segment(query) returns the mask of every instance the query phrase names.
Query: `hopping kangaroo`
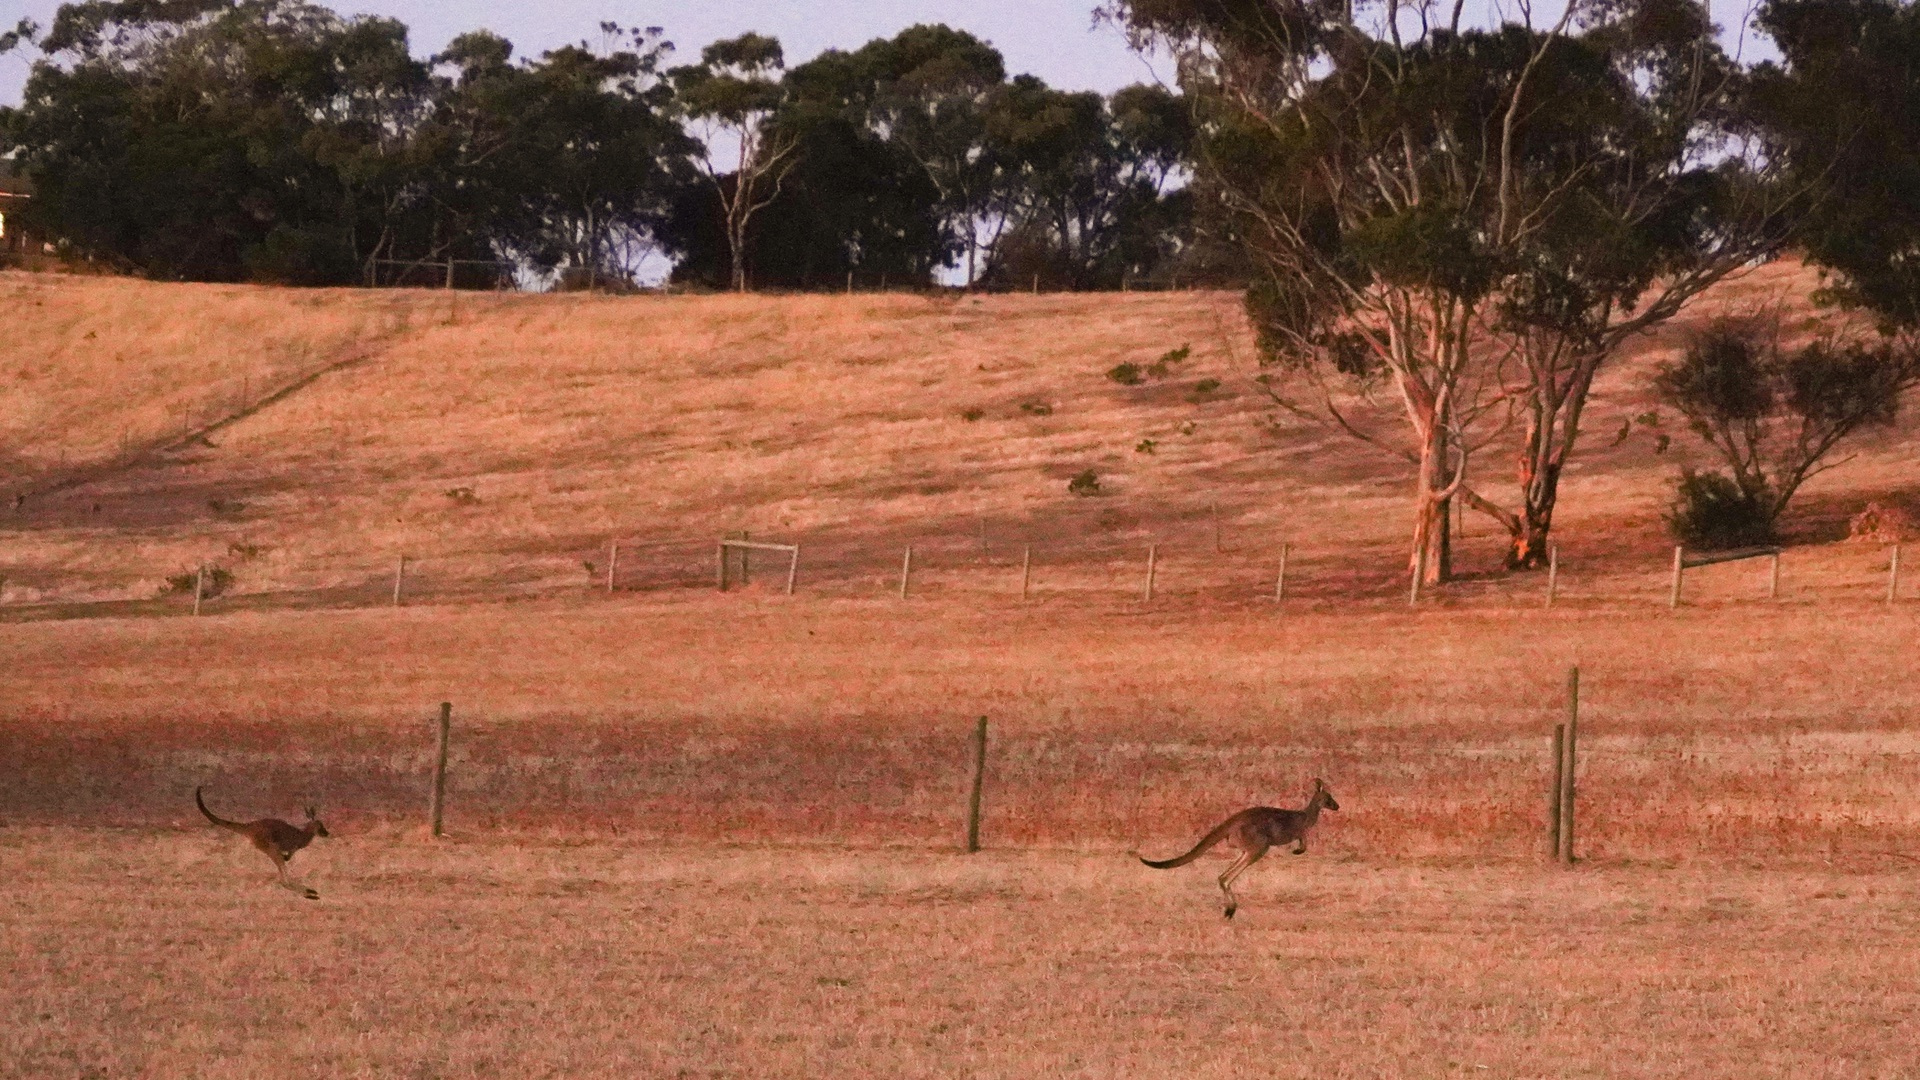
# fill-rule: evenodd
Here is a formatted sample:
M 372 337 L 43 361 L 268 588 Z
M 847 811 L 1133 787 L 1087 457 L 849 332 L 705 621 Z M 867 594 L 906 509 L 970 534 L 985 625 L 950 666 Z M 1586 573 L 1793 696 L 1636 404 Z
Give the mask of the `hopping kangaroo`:
M 202 814 L 215 825 L 241 834 L 272 861 L 278 873 L 280 885 L 301 894 L 304 898 L 318 900 L 320 895 L 313 889 L 290 880 L 286 865 L 296 852 L 307 846 L 316 837 L 328 837 L 329 833 L 310 806 L 306 808 L 306 825 L 297 827 L 281 819 L 267 818 L 246 822 L 229 821 L 216 816 L 205 805 L 200 788 L 196 788 L 195 800 Z
M 1224 840 L 1239 848 L 1240 854 L 1218 879 L 1226 900 L 1224 915 L 1231 920 L 1238 908 L 1231 886 L 1234 880 L 1275 845 L 1293 843 L 1293 854 L 1304 854 L 1307 834 L 1317 822 L 1321 809 L 1339 810 L 1338 804 L 1324 782 L 1315 778 L 1313 795 L 1303 809 L 1295 810 L 1266 807 L 1253 807 L 1234 814 L 1206 835 L 1188 853 L 1159 862 L 1140 857 L 1145 866 L 1157 869 L 1172 869 L 1192 862 Z

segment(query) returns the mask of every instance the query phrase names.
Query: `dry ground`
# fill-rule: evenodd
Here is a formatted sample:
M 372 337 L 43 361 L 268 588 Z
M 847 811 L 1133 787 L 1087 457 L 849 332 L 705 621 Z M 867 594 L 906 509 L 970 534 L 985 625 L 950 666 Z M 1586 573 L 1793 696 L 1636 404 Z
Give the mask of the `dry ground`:
M 1909 1077 L 1920 1065 L 1920 880 L 1911 875 L 1410 865 L 1312 856 L 1260 865 L 1244 879 L 1242 916 L 1223 922 L 1207 868 L 1151 872 L 1116 852 L 1080 855 L 687 847 L 440 845 L 347 834 L 300 857 L 324 899 L 312 904 L 267 886 L 265 862 L 214 835 L 19 830 L 0 833 L 0 1073 L 8 1076 L 385 1077 L 597 1076 L 846 1077 Z
M 1435 1075 L 1914 1076 L 1920 759 L 1913 589 L 1884 605 L 1885 552 L 1838 541 L 1861 503 L 1917 495 L 1910 427 L 1869 439 L 1798 504 L 1780 601 L 1766 604 L 1757 564 L 1711 567 L 1689 578 L 1687 608 L 1667 613 L 1659 509 L 1686 442 L 1659 456 L 1645 431 L 1612 446 L 1674 334 L 1650 340 L 1603 379 L 1561 504 L 1561 603 L 1544 615 L 1538 575 L 1498 575 L 1499 538 L 1470 520 L 1460 581 L 1410 614 L 1398 566 L 1406 479 L 1364 447 L 1285 419 L 1261 395 L 1232 296 L 523 298 L 227 289 L 0 274 L 0 496 L 0 598 L 0 1075 Z M 1255 870 L 1240 924 L 1220 925 L 1208 873 L 1149 874 L 1120 852 L 1174 850 L 1233 808 L 1296 801 L 1318 774 L 1341 798 L 1313 857 Z M 267 866 L 196 819 L 196 784 L 228 815 L 285 814 L 314 801 L 341 836 L 298 860 L 327 898 L 311 905 L 266 886 Z M 1582 867 L 1569 875 L 1540 866 L 1547 737 L 1572 663 L 1583 667 Z M 805 544 L 800 596 L 709 590 L 713 538 L 731 529 Z M 447 845 L 420 841 L 431 719 L 443 699 L 456 705 Z M 969 730 L 991 716 L 985 857 L 957 858 Z M 237 592 L 193 620 L 155 587 L 203 561 L 232 570 Z M 1803 270 L 1780 264 L 1726 289 L 1702 311 L 1806 290 Z M 1103 373 L 1189 343 L 1193 355 L 1165 379 L 1123 388 Z M 1161 544 L 1160 596 L 1135 602 L 1147 543 Z M 598 591 L 608 539 L 625 542 L 619 593 Z M 415 608 L 380 608 L 404 552 Z M 909 601 L 891 597 L 904 544 L 922 568 Z M 1286 604 L 1267 601 L 1282 542 L 1294 544 Z M 1019 602 L 1021 551 L 1035 545 L 1035 597 Z M 1103 495 L 1070 497 L 1066 478 L 1095 468 Z

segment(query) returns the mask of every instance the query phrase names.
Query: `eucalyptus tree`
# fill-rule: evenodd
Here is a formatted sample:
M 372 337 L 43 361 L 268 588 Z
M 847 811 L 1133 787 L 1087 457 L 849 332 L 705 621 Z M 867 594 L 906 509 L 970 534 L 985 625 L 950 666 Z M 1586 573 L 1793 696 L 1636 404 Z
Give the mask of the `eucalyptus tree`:
M 1415 472 L 1410 563 L 1430 583 L 1450 575 L 1449 510 L 1455 497 L 1498 520 L 1512 537 L 1509 566 L 1544 562 L 1562 473 L 1578 442 L 1581 416 L 1596 373 L 1631 337 L 1663 323 L 1709 286 L 1783 245 L 1787 205 L 1739 112 L 1742 73 L 1719 47 L 1705 7 L 1687 0 L 1576 0 L 1550 22 L 1536 23 L 1524 2 L 1515 21 L 1468 25 L 1462 3 L 1324 0 L 1117 0 L 1106 10 L 1142 43 L 1171 49 L 1202 119 L 1195 163 L 1224 202 L 1259 274 L 1246 297 L 1276 397 L 1404 458 Z M 1518 441 L 1518 508 L 1509 509 L 1468 479 L 1471 456 L 1503 440 Z M 1311 406 L 1295 401 L 1299 384 L 1313 388 Z
M 743 293 L 748 287 L 748 234 L 753 218 L 775 200 L 796 159 L 797 140 L 776 130 L 772 122 L 785 94 L 778 74 L 785 69 L 784 53 L 777 39 L 749 32 L 738 37 L 712 43 L 702 50 L 701 63 L 677 68 L 671 74 L 680 107 L 699 134 L 706 152 L 697 159 L 722 208 L 731 268 L 730 287 Z M 723 172 L 720 163 L 731 148 L 732 172 Z

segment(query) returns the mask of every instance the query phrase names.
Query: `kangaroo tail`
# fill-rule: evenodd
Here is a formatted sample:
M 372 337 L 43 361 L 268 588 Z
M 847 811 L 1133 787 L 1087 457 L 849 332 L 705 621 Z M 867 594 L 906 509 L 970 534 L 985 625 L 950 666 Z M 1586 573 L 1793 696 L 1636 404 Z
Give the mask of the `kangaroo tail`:
M 195 794 L 195 801 L 200 811 L 209 821 L 218 826 L 231 829 L 237 829 L 242 827 L 239 823 L 223 819 L 213 814 L 206 806 L 203 800 L 201 787 L 196 787 Z
M 1140 856 L 1140 861 L 1148 867 L 1158 869 L 1172 869 L 1189 864 L 1227 837 L 1238 816 L 1226 820 L 1207 834 L 1190 850 L 1184 854 L 1167 860 L 1156 861 Z

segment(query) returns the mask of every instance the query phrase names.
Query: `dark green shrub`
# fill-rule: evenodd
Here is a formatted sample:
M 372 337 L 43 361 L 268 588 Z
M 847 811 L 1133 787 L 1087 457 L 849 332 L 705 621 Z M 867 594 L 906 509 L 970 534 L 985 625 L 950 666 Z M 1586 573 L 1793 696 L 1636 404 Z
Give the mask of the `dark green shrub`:
M 1686 546 L 1707 549 L 1722 549 L 1771 544 L 1777 539 L 1767 499 L 1745 491 L 1732 479 L 1718 472 L 1698 472 L 1687 468 L 1675 482 L 1673 503 L 1665 518 L 1672 536 Z
M 212 599 L 228 591 L 235 581 L 231 572 L 221 567 L 206 567 L 202 599 Z M 166 583 L 159 591 L 161 596 L 176 595 L 193 596 L 199 572 L 191 570 L 167 578 Z
M 1088 468 L 1070 479 L 1068 489 L 1070 493 L 1079 496 L 1091 496 L 1099 494 L 1101 489 L 1099 480 L 1094 470 Z
M 1144 376 L 1139 365 L 1129 362 L 1122 362 L 1106 372 L 1109 379 L 1125 386 L 1133 386 L 1138 385 L 1144 381 Z

